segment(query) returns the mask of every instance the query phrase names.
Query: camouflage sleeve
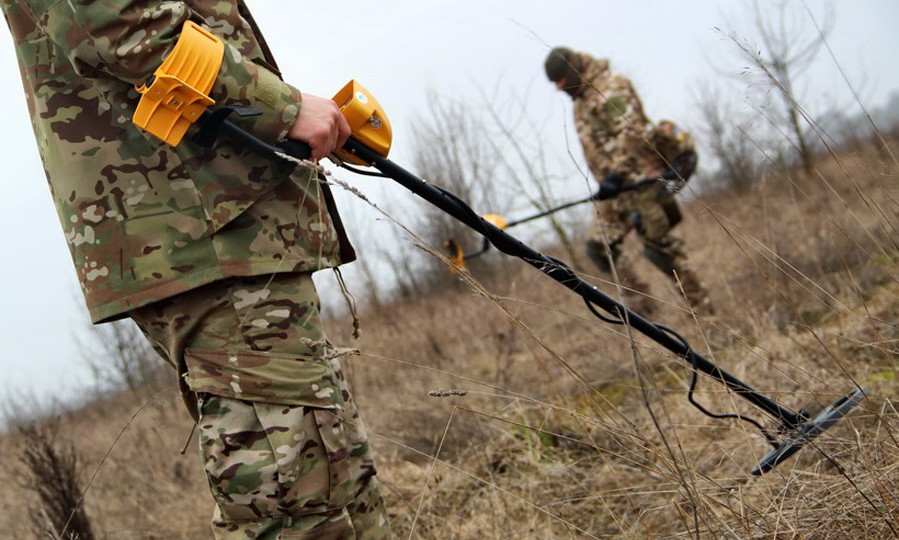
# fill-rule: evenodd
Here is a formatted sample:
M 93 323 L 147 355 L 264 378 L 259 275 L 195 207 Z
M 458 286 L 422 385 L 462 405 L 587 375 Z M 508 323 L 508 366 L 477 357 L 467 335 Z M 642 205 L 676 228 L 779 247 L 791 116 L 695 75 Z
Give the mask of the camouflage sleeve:
M 611 167 L 620 174 L 632 180 L 638 180 L 643 174 L 644 165 L 642 157 L 646 154 L 645 132 L 650 124 L 644 113 L 641 101 L 629 79 L 615 73 L 611 78 L 610 87 L 605 106 L 613 135 L 613 145 L 616 150 L 613 154 Z
M 39 27 L 67 57 L 78 73 L 89 78 L 112 77 L 133 85 L 143 83 L 156 69 L 177 41 L 184 21 L 191 19 L 223 38 L 226 45 L 222 68 L 210 95 L 217 103 L 250 105 L 263 113 L 252 120 L 251 128 L 258 137 L 271 141 L 284 138 L 297 117 L 301 100 L 300 92 L 282 81 L 275 73 L 249 60 L 224 35 L 228 29 L 211 28 L 184 3 L 175 1 L 159 2 L 132 0 L 65 0 L 30 0 L 29 4 Z M 223 1 L 224 9 L 231 9 L 235 3 Z
M 595 99 L 588 102 L 577 103 L 575 110 L 575 125 L 586 161 L 595 180 L 601 182 L 609 170 L 609 162 L 608 157 L 601 147 L 605 137 L 598 120 L 592 108 L 598 104 Z
M 603 83 L 603 91 L 588 90 L 588 95 L 581 100 L 576 126 L 591 172 L 597 180 L 602 180 L 608 172 L 615 171 L 629 180 L 634 180 L 640 178 L 642 171 L 641 155 L 646 145 L 643 134 L 648 125 L 640 100 L 628 79 L 613 73 Z

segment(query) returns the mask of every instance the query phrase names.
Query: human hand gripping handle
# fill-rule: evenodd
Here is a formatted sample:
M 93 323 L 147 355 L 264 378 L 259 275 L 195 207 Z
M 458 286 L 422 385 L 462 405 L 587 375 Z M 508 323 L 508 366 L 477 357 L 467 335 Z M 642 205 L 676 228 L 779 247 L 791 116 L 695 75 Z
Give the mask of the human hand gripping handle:
M 620 194 L 624 182 L 624 178 L 616 172 L 613 171 L 607 174 L 603 180 L 599 183 L 600 189 L 594 194 L 593 199 L 596 200 L 608 200 L 616 197 Z
M 260 139 L 239 125 L 227 120 L 228 116 L 233 113 L 239 116 L 252 116 L 260 114 L 255 109 L 246 107 L 222 107 L 216 110 L 208 109 L 200 116 L 199 123 L 202 127 L 192 138 L 196 143 L 209 148 L 217 136 L 223 135 L 237 141 L 246 148 L 265 156 L 281 158 L 288 157 L 298 160 L 318 160 L 338 152 L 347 144 L 352 134 L 350 124 L 345 115 L 338 107 L 335 101 L 304 93 L 300 115 L 288 131 L 287 138 L 274 145 Z
M 327 156 L 336 149 L 343 146 L 351 134 L 350 126 L 333 100 L 309 94 L 304 93 L 299 115 L 296 121 L 288 132 L 288 139 L 305 142 L 311 148 L 311 160 L 318 160 Z

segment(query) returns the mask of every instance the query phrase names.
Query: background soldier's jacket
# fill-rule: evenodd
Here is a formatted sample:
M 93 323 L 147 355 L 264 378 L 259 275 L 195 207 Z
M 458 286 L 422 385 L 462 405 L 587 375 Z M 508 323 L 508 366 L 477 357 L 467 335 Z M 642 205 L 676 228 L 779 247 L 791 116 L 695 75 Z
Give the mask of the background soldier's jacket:
M 226 277 L 315 270 L 347 262 L 354 257 L 327 188 L 311 168 L 279 166 L 220 140 L 208 151 L 186 140 L 174 149 L 135 127 L 130 120 L 140 97 L 133 88 L 152 74 L 175 44 L 184 21 L 190 19 L 212 31 L 226 43 L 223 64 L 210 96 L 219 104 L 247 104 L 263 112 L 257 118 L 236 120 L 270 144 L 284 138 L 299 114 L 301 92 L 282 81 L 271 54 L 242 0 L 139 1 L 135 0 L 0 0 L 14 40 L 33 126 L 52 193 L 93 322 L 115 319 L 136 308 Z
M 629 181 L 634 181 L 650 173 L 649 169 L 658 168 L 659 157 L 647 142 L 647 134 L 652 125 L 644 113 L 641 101 L 629 79 L 611 70 L 608 60 L 595 58 L 585 53 L 579 53 L 579 64 L 582 69 L 582 78 L 585 89 L 581 95 L 575 99 L 573 104 L 575 124 L 587 162 L 592 174 L 597 181 L 602 181 L 608 172 L 615 171 Z
M 650 144 L 657 154 L 661 163 L 662 168 L 667 169 L 668 173 L 675 174 L 680 182 L 686 183 L 695 171 L 698 164 L 698 156 L 692 136 L 687 132 L 683 130 L 670 120 L 662 120 L 654 127 L 648 138 Z M 673 179 L 674 177 L 670 175 L 666 178 Z

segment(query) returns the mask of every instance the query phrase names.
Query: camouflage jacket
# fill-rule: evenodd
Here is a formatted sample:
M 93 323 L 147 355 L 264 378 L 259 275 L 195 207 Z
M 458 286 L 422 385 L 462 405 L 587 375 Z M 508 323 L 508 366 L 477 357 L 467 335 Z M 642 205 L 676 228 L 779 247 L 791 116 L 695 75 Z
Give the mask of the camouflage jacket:
M 644 113 L 641 101 L 629 79 L 611 70 L 607 59 L 598 59 L 584 53 L 579 53 L 584 91 L 574 99 L 574 120 L 587 162 L 592 174 L 597 181 L 602 181 L 608 172 L 615 171 L 622 175 L 626 181 L 633 181 L 658 170 L 658 157 L 651 150 L 646 137 L 651 125 Z
M 250 105 L 263 113 L 255 118 L 235 120 L 271 144 L 283 138 L 296 119 L 301 105 L 301 92 L 282 81 L 272 56 L 242 0 L 141 1 L 137 0 L 0 0 L 15 43 L 28 105 L 43 164 L 92 320 L 98 322 L 120 317 L 128 311 L 226 277 L 315 270 L 348 261 L 354 258 L 327 187 L 312 168 L 276 165 L 222 139 L 207 150 L 185 139 L 176 147 L 167 146 L 130 122 L 139 97 L 133 88 L 153 73 L 177 40 L 184 21 L 190 19 L 212 31 L 226 43 L 223 63 L 210 95 L 219 104 Z

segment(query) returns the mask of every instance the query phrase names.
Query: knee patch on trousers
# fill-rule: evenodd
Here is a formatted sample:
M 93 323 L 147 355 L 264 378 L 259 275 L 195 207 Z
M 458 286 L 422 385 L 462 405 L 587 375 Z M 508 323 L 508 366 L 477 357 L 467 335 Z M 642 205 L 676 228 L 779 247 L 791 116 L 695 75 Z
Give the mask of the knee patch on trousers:
M 609 260 L 610 255 L 613 262 L 617 260 L 620 253 L 619 244 L 605 245 L 607 244 L 593 240 L 588 240 L 585 246 L 585 250 L 587 255 L 601 271 L 608 273 L 612 272 Z
M 650 245 L 644 245 L 644 254 L 651 263 L 660 270 L 671 278 L 673 277 L 673 273 L 677 268 L 675 257 L 668 253 Z

